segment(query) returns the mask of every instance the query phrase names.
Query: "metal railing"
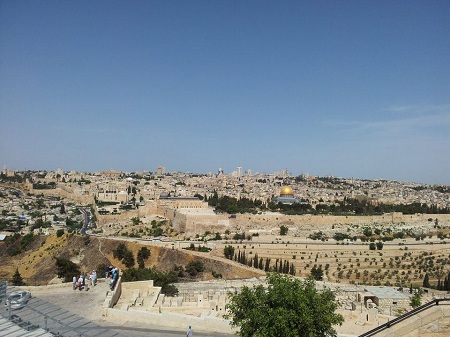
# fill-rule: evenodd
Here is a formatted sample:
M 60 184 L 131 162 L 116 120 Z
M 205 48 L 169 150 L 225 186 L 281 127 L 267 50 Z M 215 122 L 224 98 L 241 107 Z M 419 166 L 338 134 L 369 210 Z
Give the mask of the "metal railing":
M 396 318 L 377 327 L 363 334 L 359 335 L 359 337 L 365 337 L 374 336 L 378 333 L 391 327 L 392 326 L 397 324 L 415 315 L 432 307 L 440 304 L 440 302 L 447 302 L 450 306 L 450 298 L 444 298 L 440 299 L 436 299 L 431 301 L 412 310 Z

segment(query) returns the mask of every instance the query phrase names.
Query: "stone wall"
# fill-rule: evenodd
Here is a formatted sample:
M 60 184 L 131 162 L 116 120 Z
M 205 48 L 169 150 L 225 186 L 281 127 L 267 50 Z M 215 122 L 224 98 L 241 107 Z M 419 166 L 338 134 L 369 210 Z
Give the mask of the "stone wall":
M 60 197 L 71 200 L 79 204 L 94 204 L 94 199 L 92 195 L 77 193 L 72 189 L 64 185 L 63 188 L 59 187 L 52 189 L 41 189 L 37 190 L 33 189 L 30 192 L 37 195 L 42 194 L 48 196 Z
M 119 322 L 129 322 L 144 323 L 149 325 L 160 326 L 179 329 L 186 329 L 190 324 L 194 330 L 205 331 L 212 331 L 224 333 L 233 333 L 234 331 L 227 320 L 220 318 L 206 316 L 198 317 L 174 313 L 158 313 L 132 309 L 127 310 L 111 309 L 107 309 L 107 317 L 108 321 Z
M 231 230 L 239 228 L 242 231 L 251 231 L 274 228 L 278 230 L 281 225 L 288 226 L 291 231 L 310 229 L 317 229 L 317 226 L 331 226 L 335 224 L 350 225 L 350 224 L 367 225 L 372 225 L 376 223 L 388 225 L 397 224 L 429 224 L 428 218 L 438 219 L 441 226 L 450 226 L 450 214 L 441 214 L 437 215 L 423 214 L 405 215 L 398 213 L 393 213 L 376 216 L 338 216 L 316 215 L 285 215 L 276 213 L 256 214 L 238 214 L 234 217 L 231 217 L 227 214 L 208 215 L 186 214 L 182 214 L 172 211 L 176 215 L 171 217 L 176 222 L 176 226 L 183 232 L 197 234 L 203 233 L 207 230 L 211 232 L 223 231 L 228 226 Z M 166 214 L 170 216 L 170 211 Z
M 113 291 L 108 291 L 106 298 L 102 307 L 102 316 L 109 316 L 108 313 L 108 309 L 113 307 L 118 301 L 121 296 L 122 292 L 122 282 L 121 277 L 120 275 L 115 287 Z
M 439 305 L 433 306 L 388 328 L 373 335 L 375 337 L 396 337 L 400 336 L 405 337 L 420 337 L 425 334 L 436 333 L 441 333 L 444 335 L 450 335 L 450 304 L 444 302 Z

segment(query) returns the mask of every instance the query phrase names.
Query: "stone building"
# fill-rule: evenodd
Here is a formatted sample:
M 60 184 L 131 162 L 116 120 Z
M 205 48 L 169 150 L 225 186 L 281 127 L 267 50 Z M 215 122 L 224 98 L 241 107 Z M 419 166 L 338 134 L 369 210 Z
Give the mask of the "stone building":
M 393 288 L 387 287 L 366 287 L 364 292 L 358 294 L 358 301 L 362 303 L 367 309 L 369 306 L 369 302 L 372 306 L 375 305 L 379 313 L 393 315 L 395 312 L 402 311 L 402 312 L 410 309 L 410 298 L 403 293 Z

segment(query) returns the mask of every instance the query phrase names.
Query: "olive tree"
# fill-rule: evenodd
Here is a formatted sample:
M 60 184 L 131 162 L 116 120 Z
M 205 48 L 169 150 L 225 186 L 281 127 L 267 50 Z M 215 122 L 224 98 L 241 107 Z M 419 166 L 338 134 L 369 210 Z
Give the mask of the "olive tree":
M 230 300 L 226 307 L 227 311 L 226 318 L 231 319 L 231 325 L 239 328 L 238 334 L 243 337 L 271 337 L 275 336 L 292 337 L 329 337 L 337 335 L 333 326 L 342 324 L 344 320 L 342 315 L 335 313 L 338 306 L 334 292 L 327 288 L 317 291 L 313 278 L 302 281 L 291 276 L 274 273 L 267 274 L 268 287 L 266 288 L 262 285 L 258 285 L 251 288 L 244 286 L 239 294 L 229 294 Z

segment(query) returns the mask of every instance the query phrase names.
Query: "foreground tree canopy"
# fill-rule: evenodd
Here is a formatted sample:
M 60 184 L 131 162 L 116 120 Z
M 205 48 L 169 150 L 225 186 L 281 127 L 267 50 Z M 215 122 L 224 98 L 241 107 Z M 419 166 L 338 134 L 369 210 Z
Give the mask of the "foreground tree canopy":
M 271 337 L 275 336 L 292 337 L 325 337 L 338 335 L 332 325 L 342 324 L 343 316 L 335 313 L 338 306 L 334 292 L 327 288 L 321 291 L 316 290 L 315 283 L 312 279 L 302 281 L 293 277 L 276 273 L 267 274 L 268 289 L 261 285 L 250 288 L 245 286 L 239 294 L 232 295 L 227 307 L 228 311 L 227 318 L 231 320 L 232 325 L 239 328 L 239 335 L 243 337 Z

